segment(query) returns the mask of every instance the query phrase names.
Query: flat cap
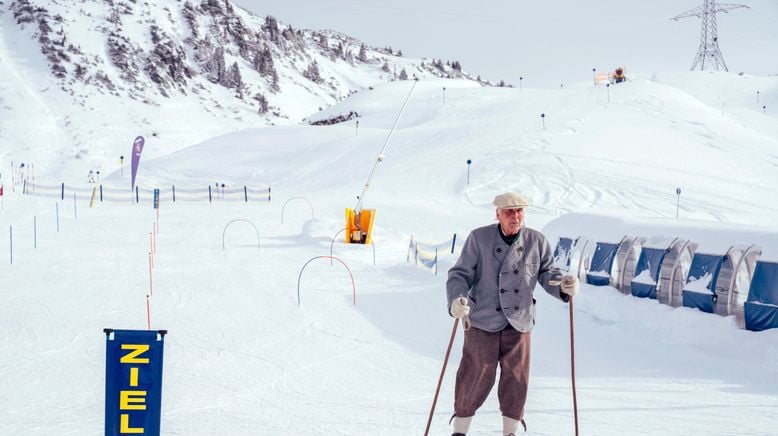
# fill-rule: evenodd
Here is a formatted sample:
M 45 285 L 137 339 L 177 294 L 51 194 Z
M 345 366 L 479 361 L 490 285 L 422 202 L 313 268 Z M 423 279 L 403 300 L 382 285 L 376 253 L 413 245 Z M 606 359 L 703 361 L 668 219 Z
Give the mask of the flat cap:
M 505 209 L 513 209 L 524 208 L 529 206 L 529 202 L 527 198 L 521 194 L 517 192 L 508 192 L 503 194 L 498 195 L 494 198 L 493 205 L 498 208 Z

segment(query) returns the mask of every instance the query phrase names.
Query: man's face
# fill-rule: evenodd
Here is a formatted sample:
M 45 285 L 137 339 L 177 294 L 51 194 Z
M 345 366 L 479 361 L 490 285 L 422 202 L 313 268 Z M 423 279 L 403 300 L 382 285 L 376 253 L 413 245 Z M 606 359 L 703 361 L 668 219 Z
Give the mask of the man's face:
M 498 208 L 496 211 L 496 215 L 503 231 L 507 235 L 513 235 L 517 233 L 523 224 L 524 220 L 524 208 L 512 209 L 506 209 Z

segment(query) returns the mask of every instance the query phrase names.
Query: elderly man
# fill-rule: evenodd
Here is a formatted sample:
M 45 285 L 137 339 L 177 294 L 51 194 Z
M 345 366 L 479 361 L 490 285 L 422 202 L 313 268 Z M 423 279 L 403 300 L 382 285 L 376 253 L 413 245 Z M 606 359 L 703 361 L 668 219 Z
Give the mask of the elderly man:
M 551 295 L 565 302 L 579 291 L 579 282 L 575 276 L 562 276 L 554 264 L 550 245 L 541 232 L 522 226 L 528 201 L 521 193 L 509 192 L 495 197 L 493 204 L 496 208 L 497 223 L 475 229 L 468 236 L 459 259 L 449 271 L 446 287 L 450 314 L 457 319 L 462 319 L 466 329 L 461 361 L 456 378 L 453 426 L 453 436 L 463 436 L 467 433 L 474 414 L 486 399 L 494 383 L 498 363 L 500 367 L 498 395 L 503 421 L 504 436 L 515 435 L 519 422 L 527 431 L 523 417 L 528 388 L 530 356 L 530 333 L 535 323 L 535 302 L 533 292 L 538 282 Z

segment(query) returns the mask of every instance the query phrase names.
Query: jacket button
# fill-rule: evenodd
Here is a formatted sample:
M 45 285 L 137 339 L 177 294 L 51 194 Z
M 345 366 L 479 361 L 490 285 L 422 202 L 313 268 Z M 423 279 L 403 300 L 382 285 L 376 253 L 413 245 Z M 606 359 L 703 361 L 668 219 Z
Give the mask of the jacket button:
M 497 248 L 496 250 L 498 253 L 502 251 L 502 249 L 501 248 Z
M 504 289 L 500 289 L 500 293 L 504 293 L 507 291 Z
M 517 294 L 520 292 L 518 291 L 520 290 L 516 289 L 513 291 Z
M 519 272 L 519 271 L 517 268 L 515 271 L 514 269 L 514 274 L 518 274 Z
M 497 307 L 496 310 L 497 312 L 501 312 L 502 309 L 499 307 Z
M 515 306 L 514 309 L 517 310 L 519 309 L 519 306 Z

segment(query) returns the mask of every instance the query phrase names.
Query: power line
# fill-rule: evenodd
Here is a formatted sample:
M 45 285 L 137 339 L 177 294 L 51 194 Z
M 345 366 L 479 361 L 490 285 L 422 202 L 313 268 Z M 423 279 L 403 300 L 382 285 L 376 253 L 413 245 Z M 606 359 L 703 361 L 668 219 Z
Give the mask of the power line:
M 694 70 L 698 68 L 702 71 L 709 69 L 728 71 L 726 64 L 718 44 L 717 25 L 716 14 L 719 12 L 728 12 L 729 10 L 741 8 L 749 8 L 749 6 L 740 4 L 717 4 L 715 0 L 704 0 L 704 4 L 674 17 L 670 19 L 677 21 L 681 18 L 694 16 L 702 19 L 701 36 L 699 48 L 692 65 L 691 70 Z

